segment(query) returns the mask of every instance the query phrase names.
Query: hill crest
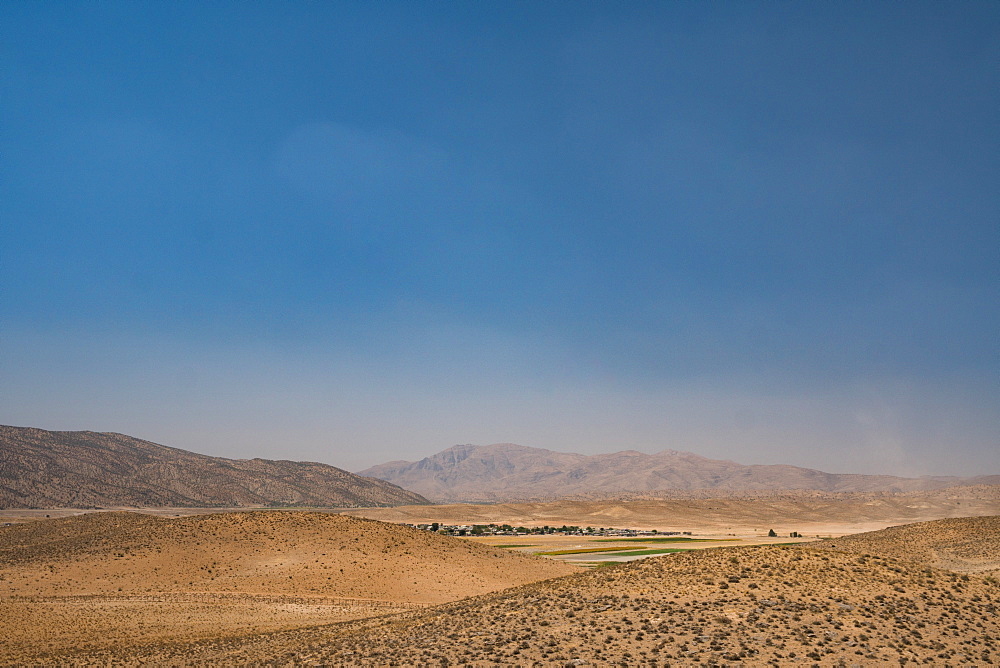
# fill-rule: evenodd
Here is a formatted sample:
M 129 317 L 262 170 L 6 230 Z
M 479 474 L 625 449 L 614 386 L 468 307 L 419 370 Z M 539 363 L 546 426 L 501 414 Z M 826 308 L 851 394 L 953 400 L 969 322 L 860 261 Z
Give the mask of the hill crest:
M 295 505 L 321 507 L 358 507 L 426 504 L 426 498 L 385 481 L 361 476 L 322 463 L 259 459 L 237 460 L 199 454 L 112 432 L 72 431 L 50 431 L 27 427 L 0 426 L 0 508 L 115 507 L 234 507 Z
M 166 518 L 133 512 L 96 512 L 58 519 L 43 519 L 0 528 L 0 638 L 0 665 L 87 665 L 76 652 L 96 649 L 118 653 L 137 646 L 159 646 L 204 638 L 237 637 L 388 615 L 577 572 L 576 566 L 407 527 L 316 511 L 253 510 Z M 176 661 L 152 661 L 141 665 L 177 665 Z M 258 665 L 254 660 L 236 661 L 227 665 Z
M 592 455 L 560 452 L 508 443 L 486 445 L 457 445 L 415 462 L 394 461 L 364 469 L 359 475 L 376 477 L 415 491 L 435 502 L 506 502 L 670 490 L 716 490 L 722 492 L 762 490 L 814 490 L 828 492 L 921 491 L 962 484 L 974 484 L 989 477 L 976 478 L 940 477 L 908 478 L 885 475 L 836 474 L 790 465 L 746 465 L 727 460 L 715 460 L 694 453 L 672 450 L 651 454 L 630 450 Z
M 824 541 L 813 546 L 844 552 L 863 554 L 873 554 L 905 561 L 913 561 L 948 570 L 967 573 L 976 573 L 1000 570 L 1000 516 L 978 516 L 974 517 L 945 518 L 937 520 L 893 526 L 880 530 L 852 535 Z

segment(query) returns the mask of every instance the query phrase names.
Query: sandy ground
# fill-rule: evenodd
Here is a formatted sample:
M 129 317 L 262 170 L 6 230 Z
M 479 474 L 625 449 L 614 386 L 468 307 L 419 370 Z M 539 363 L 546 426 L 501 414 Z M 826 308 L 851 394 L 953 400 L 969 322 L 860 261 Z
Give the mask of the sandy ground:
M 302 512 L 251 512 L 166 519 L 133 513 L 102 513 L 27 523 L 0 529 L 0 663 L 43 660 L 48 653 L 57 654 L 75 649 L 96 649 L 135 643 L 252 634 L 398 612 L 574 572 L 571 565 L 398 526 L 330 514 Z
M 223 641 L 207 641 L 176 646 L 155 645 L 73 657 L 79 663 L 248 665 L 273 661 L 273 665 L 414 666 L 644 666 L 683 665 L 878 666 L 919 664 L 939 666 L 995 665 L 1000 659 L 1000 586 L 995 579 L 952 572 L 875 555 L 829 551 L 811 545 L 735 547 L 695 551 L 607 567 L 399 615 Z
M 70 511 L 5 511 L 0 541 L 0 664 L 37 665 L 259 664 L 406 665 L 565 665 L 574 659 L 596 665 L 743 663 L 747 665 L 878 665 L 920 662 L 935 665 L 992 665 L 1000 662 L 997 621 L 1000 530 L 996 497 L 990 491 L 944 496 L 858 496 L 750 499 L 656 500 L 350 510 L 351 515 L 390 514 L 395 521 L 649 528 L 690 531 L 701 543 L 604 543 L 578 536 L 519 536 L 458 538 L 327 512 L 159 509 L 144 514 Z M 593 553 L 542 558 L 529 553 L 594 547 L 689 548 L 685 552 L 592 569 L 572 565 L 600 561 Z M 980 517 L 908 525 L 912 517 L 952 516 L 965 509 Z M 807 535 L 810 545 L 770 546 L 764 543 L 788 543 L 791 529 Z M 907 525 L 845 538 L 856 530 Z M 767 539 L 769 527 L 784 535 Z
M 893 527 L 879 532 L 859 534 L 822 542 L 818 545 L 826 549 L 861 554 L 872 553 L 902 560 L 920 563 L 961 573 L 979 573 L 996 575 L 1000 568 L 1000 516 L 946 519 L 927 523 L 917 523 Z

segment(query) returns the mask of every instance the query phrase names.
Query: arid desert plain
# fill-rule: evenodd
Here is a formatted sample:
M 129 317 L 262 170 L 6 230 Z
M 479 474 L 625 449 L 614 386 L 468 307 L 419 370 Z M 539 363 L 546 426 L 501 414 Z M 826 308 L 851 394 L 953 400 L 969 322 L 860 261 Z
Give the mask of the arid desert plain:
M 5 665 L 596 665 L 992 665 L 1000 662 L 1000 487 L 981 486 L 908 494 L 779 494 L 711 499 L 576 501 L 525 504 L 425 506 L 321 511 L 299 510 L 2 511 L 0 534 L 0 661 Z M 614 536 L 547 534 L 450 536 L 407 525 L 447 524 L 656 529 L 656 535 Z

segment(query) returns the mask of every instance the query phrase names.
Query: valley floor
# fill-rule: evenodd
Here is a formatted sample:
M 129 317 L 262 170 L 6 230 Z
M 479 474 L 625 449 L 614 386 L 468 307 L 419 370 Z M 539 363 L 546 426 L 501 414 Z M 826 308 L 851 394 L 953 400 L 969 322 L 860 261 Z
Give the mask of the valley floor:
M 687 500 L 680 506 L 648 501 L 581 505 L 478 507 L 458 521 L 475 524 L 488 517 L 512 523 L 614 526 L 593 517 L 620 517 L 617 526 L 644 527 L 634 520 L 662 512 L 653 528 L 691 530 L 691 536 L 626 539 L 540 535 L 456 538 L 331 512 L 158 509 L 152 513 L 55 511 L 5 511 L 0 529 L 0 665 L 468 665 L 475 666 L 660 665 L 995 665 L 1000 661 L 1000 511 L 989 489 L 977 498 L 922 500 L 911 497 L 827 499 Z M 351 510 L 351 514 L 394 513 L 444 522 L 458 516 L 458 507 Z M 850 536 L 850 515 L 867 507 L 857 524 L 875 523 L 877 531 Z M 732 518 L 756 512 L 758 525 L 741 534 Z M 915 524 L 906 517 L 938 512 L 947 518 Z M 958 507 L 975 510 L 979 516 L 947 519 Z M 790 530 L 805 532 L 804 544 L 788 545 Z M 824 508 L 829 521 L 810 523 Z M 704 514 L 700 531 L 694 522 L 696 510 Z M 783 535 L 767 538 L 768 527 Z
M 723 548 L 614 566 L 394 616 L 241 638 L 130 647 L 124 650 L 77 654 L 63 658 L 71 663 L 246 665 L 250 664 L 301 665 L 401 666 L 740 665 L 875 666 L 917 664 L 940 666 L 993 665 L 1000 659 L 1000 588 L 994 580 L 910 565 L 890 559 L 800 547 Z

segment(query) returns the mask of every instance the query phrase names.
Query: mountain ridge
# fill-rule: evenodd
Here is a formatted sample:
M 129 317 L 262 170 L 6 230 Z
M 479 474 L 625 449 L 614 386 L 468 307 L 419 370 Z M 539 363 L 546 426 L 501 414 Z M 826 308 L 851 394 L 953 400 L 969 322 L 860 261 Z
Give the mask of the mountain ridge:
M 468 444 L 456 445 L 414 462 L 399 460 L 367 468 L 358 474 L 379 478 L 415 491 L 437 503 L 470 502 L 498 502 L 560 498 L 577 495 L 629 493 L 662 490 L 703 490 L 736 491 L 789 489 L 833 492 L 918 491 L 963 484 L 1000 483 L 1000 476 L 959 477 L 953 476 L 930 476 L 907 478 L 898 476 L 824 472 L 819 470 L 782 464 L 746 465 L 732 461 L 711 459 L 698 454 L 670 449 L 653 454 L 630 450 L 592 455 L 560 452 L 510 443 L 499 443 L 483 446 Z
M 358 507 L 427 504 L 426 498 L 385 481 L 360 476 L 326 464 L 286 460 L 232 459 L 209 456 L 113 432 L 73 431 L 49 431 L 37 428 L 0 425 L 0 508 L 115 507 L 176 507 L 333 506 Z

